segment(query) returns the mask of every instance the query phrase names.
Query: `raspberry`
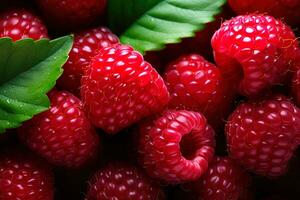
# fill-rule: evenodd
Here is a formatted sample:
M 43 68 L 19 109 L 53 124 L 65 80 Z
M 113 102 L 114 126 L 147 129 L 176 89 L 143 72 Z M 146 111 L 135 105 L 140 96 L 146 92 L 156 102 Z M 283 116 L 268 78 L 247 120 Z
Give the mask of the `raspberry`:
M 168 102 L 169 96 L 167 89 L 161 77 L 149 63 L 145 62 L 141 54 L 135 51 L 131 47 L 123 45 L 117 45 L 105 48 L 101 50 L 99 54 L 95 56 L 86 71 L 85 75 L 82 79 L 81 95 L 85 105 L 86 112 L 94 125 L 105 130 L 108 133 L 116 133 L 122 129 L 127 127 L 145 117 L 155 113 L 161 111 Z
M 113 44 L 119 43 L 118 39 L 108 28 L 102 27 L 98 27 L 100 28 L 95 28 L 91 29 L 75 34 L 75 37 L 73 47 L 69 55 L 69 58 L 67 62 L 64 66 L 64 72 L 62 76 L 58 81 L 58 85 L 63 89 L 67 90 L 76 94 L 79 94 L 79 91 L 81 78 L 84 73 L 84 69 L 90 64 L 91 58 L 95 56 L 100 49 L 107 47 Z
M 10 10 L 12 11 L 5 12 L 0 15 L 0 37 L 11 37 L 13 41 L 15 41 L 26 38 L 31 38 L 35 40 L 37 40 L 43 38 L 48 38 L 47 30 L 40 19 L 39 18 L 28 11 L 24 10 Z
M 257 0 L 229 0 L 229 3 L 232 8 L 236 13 L 241 14 L 246 14 L 254 12 L 267 13 L 277 18 L 282 18 L 288 23 L 292 25 L 298 25 L 300 21 L 300 16 L 299 12 L 300 6 L 300 1 L 298 0 L 263 0 L 265 1 Z
M 259 95 L 264 91 L 277 84 L 281 83 L 284 79 L 292 63 L 298 48 L 298 44 L 294 34 L 290 28 L 280 21 L 273 18 L 273 17 L 262 15 L 247 15 L 236 17 L 222 24 L 221 28 L 215 33 L 212 39 L 212 44 L 214 51 L 215 59 L 223 74 L 235 84 L 237 83 L 237 88 L 242 95 L 253 97 Z
M 231 160 L 225 157 L 216 157 L 211 163 L 206 173 L 198 180 L 194 182 L 187 184 L 187 188 L 191 190 L 196 197 L 197 195 L 197 199 L 214 200 L 236 200 L 247 199 L 249 195 L 248 188 L 250 184 L 250 176 L 245 172 Z
M 281 96 L 275 98 L 267 99 L 256 102 L 243 103 L 234 111 L 230 117 L 226 126 L 226 133 L 229 152 L 231 157 L 247 169 L 258 174 L 271 177 L 279 176 L 285 173 L 289 160 L 293 156 L 293 152 L 299 144 L 300 118 L 300 110 L 285 97 Z
M 48 165 L 36 158 L 27 154 L 11 150 L 9 153 L 2 153 L 0 156 L 0 199 L 3 200 L 53 200 L 54 198 L 53 175 Z
M 144 200 L 161 200 L 165 199 L 162 191 L 159 186 L 148 177 L 144 172 L 137 168 L 128 164 L 111 164 L 107 166 L 103 169 L 99 170 L 89 182 L 89 187 L 87 196 L 87 200 L 117 199 L 124 200 L 130 199 L 135 200 L 139 199 Z
M 85 27 L 97 21 L 98 19 L 103 13 L 106 6 L 106 0 L 86 0 L 82 1 L 76 0 L 36 0 L 41 10 L 45 17 L 49 22 L 51 24 L 55 27 L 61 29 L 69 30 L 70 29 L 76 29 L 79 27 Z
M 24 124 L 18 131 L 19 136 L 21 140 L 35 152 L 47 159 L 51 163 L 60 166 L 71 168 L 79 168 L 86 164 L 96 156 L 98 150 L 99 142 L 98 136 L 84 114 L 81 101 L 71 94 L 66 92 L 52 91 L 49 95 L 51 102 L 51 108 L 47 111 L 43 112 Z
M 192 110 L 195 111 L 202 112 L 211 124 L 215 124 L 220 122 L 228 109 L 233 95 L 230 95 L 230 91 L 222 77 L 218 68 L 214 65 L 208 62 L 202 57 L 196 54 L 190 54 L 192 55 L 183 56 L 174 62 L 170 64 L 165 73 L 165 81 L 171 95 L 170 105 L 172 108 Z
M 162 115 L 157 117 L 153 120 L 150 120 L 141 125 L 140 130 L 139 148 L 140 162 L 150 176 L 163 181 L 173 184 L 196 180 L 207 170 L 209 163 L 213 157 L 214 153 L 214 147 L 215 143 L 214 138 L 214 132 L 211 127 L 207 125 L 206 120 L 200 113 L 188 111 L 165 111 Z

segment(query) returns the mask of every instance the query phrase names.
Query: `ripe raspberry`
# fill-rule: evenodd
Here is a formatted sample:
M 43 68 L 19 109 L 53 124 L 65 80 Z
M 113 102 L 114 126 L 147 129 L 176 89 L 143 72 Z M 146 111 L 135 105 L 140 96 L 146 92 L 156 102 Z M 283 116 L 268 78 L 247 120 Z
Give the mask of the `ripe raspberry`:
M 82 79 L 81 95 L 85 104 L 85 108 L 89 118 L 95 126 L 103 129 L 108 133 L 115 133 L 147 116 L 155 113 L 161 111 L 168 102 L 169 96 L 167 89 L 161 77 L 149 63 L 145 62 L 142 56 L 131 47 L 123 45 L 117 45 L 100 50 L 99 54 L 95 56 L 86 71 L 85 75 Z
M 171 95 L 170 105 L 172 108 L 192 110 L 203 113 L 211 125 L 221 121 L 229 108 L 232 99 L 233 99 L 227 84 L 223 79 L 218 68 L 204 59 L 204 58 L 196 54 L 190 54 L 192 55 L 183 56 L 174 62 L 170 64 L 165 73 L 165 81 Z
M 11 37 L 13 41 L 15 41 L 26 38 L 31 38 L 35 40 L 37 40 L 43 38 L 48 38 L 47 30 L 40 19 L 36 16 L 29 12 L 24 10 L 10 10 L 12 11 L 5 12 L 0 15 L 0 37 Z
M 257 0 L 229 0 L 229 3 L 232 8 L 236 13 L 241 14 L 246 14 L 255 12 L 266 13 L 267 13 L 277 18 L 281 18 L 288 23 L 292 25 L 298 25 L 300 21 L 300 15 L 299 11 L 300 7 L 300 1 L 298 0 L 263 0 L 265 1 Z
M 54 198 L 53 175 L 51 171 L 49 166 L 44 163 L 36 158 L 24 153 L 16 152 L 3 154 L 0 155 L 0 199 L 3 200 L 53 200 Z
M 150 176 L 172 184 L 196 180 L 207 170 L 209 163 L 213 157 L 214 153 L 214 147 L 215 143 L 214 138 L 214 132 L 211 127 L 207 125 L 206 120 L 200 113 L 188 111 L 165 111 L 162 115 L 141 125 L 140 130 L 139 148 L 140 160 L 142 165 Z
M 292 156 L 294 151 L 300 143 L 299 139 L 300 125 L 300 110 L 288 100 L 284 97 L 280 96 L 269 100 L 263 100 L 258 102 L 244 103 L 239 106 L 232 114 L 226 126 L 226 133 L 229 152 L 231 157 L 246 168 L 256 173 L 263 175 L 272 177 L 279 176 L 285 173 L 289 161 Z
M 51 108 L 47 111 L 43 112 L 24 124 L 18 131 L 20 139 L 34 151 L 45 158 L 51 163 L 60 166 L 72 168 L 80 168 L 96 156 L 99 147 L 99 138 L 95 131 L 85 116 L 83 111 L 82 104 L 79 99 L 69 93 L 65 92 L 52 91 L 49 95 L 51 102 Z
M 89 182 L 89 187 L 87 196 L 86 200 L 101 200 L 105 199 L 136 200 L 140 199 L 143 200 L 161 200 L 165 199 L 162 191 L 159 186 L 152 181 L 144 172 L 137 168 L 133 166 L 126 164 L 111 164 L 103 169 L 99 170 Z
M 231 160 L 227 158 L 216 157 L 209 166 L 209 168 L 205 174 L 198 180 L 192 183 L 188 183 L 186 187 L 191 190 L 195 196 L 199 199 L 212 200 L 238 200 L 245 199 L 249 196 L 248 188 L 250 184 L 250 176 L 245 172 Z
M 238 83 L 237 88 L 242 95 L 249 96 L 254 96 L 259 95 L 265 90 L 273 86 L 282 82 L 293 62 L 298 45 L 295 36 L 290 28 L 280 21 L 273 18 L 273 17 L 261 15 L 246 15 L 244 16 L 239 16 L 225 22 L 221 27 L 214 35 L 212 39 L 212 44 L 214 51 L 215 59 L 225 76 L 229 78 L 234 84 Z
M 81 78 L 84 73 L 84 69 L 90 64 L 91 58 L 95 56 L 100 49 L 107 47 L 113 44 L 119 43 L 118 39 L 108 28 L 102 27 L 91 29 L 75 34 L 74 44 L 72 50 L 69 55 L 69 58 L 67 62 L 64 66 L 64 73 L 58 81 L 58 85 L 63 89 L 70 91 L 76 94 L 79 94 L 79 91 Z
M 99 17 L 103 13 L 106 6 L 106 0 L 86 0 L 82 1 L 76 0 L 36 0 L 41 10 L 45 17 L 54 27 L 58 28 L 62 28 L 67 30 L 70 29 L 74 29 L 80 27 L 87 26 L 97 21 Z

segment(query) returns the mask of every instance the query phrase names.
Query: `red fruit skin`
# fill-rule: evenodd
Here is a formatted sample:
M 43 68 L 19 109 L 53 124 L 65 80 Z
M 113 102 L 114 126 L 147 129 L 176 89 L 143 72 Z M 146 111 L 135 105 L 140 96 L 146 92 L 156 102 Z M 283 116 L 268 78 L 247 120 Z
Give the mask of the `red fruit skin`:
M 64 30 L 73 29 L 77 29 L 81 27 L 85 27 L 97 21 L 99 17 L 103 14 L 107 1 L 105 0 L 86 0 L 82 1 L 74 0 L 36 0 L 36 1 L 44 16 L 51 25 L 59 29 L 66 29 Z
M 226 157 L 215 157 L 211 163 L 206 173 L 198 180 L 194 182 L 189 183 L 185 185 L 186 189 L 189 189 L 197 199 L 214 200 L 242 200 L 249 199 L 249 188 L 251 181 L 251 177 L 230 159 Z
M 204 116 L 199 113 L 190 111 L 174 111 L 170 110 L 164 112 L 162 115 L 155 118 L 144 123 L 140 126 L 140 131 L 138 151 L 141 165 L 145 168 L 148 174 L 152 177 L 170 184 L 176 184 L 196 180 L 202 176 L 207 169 L 209 164 L 213 157 L 215 142 L 213 129 L 208 125 Z
M 19 139 L 31 149 L 46 159 L 52 164 L 68 168 L 80 168 L 86 165 L 97 156 L 99 145 L 99 138 L 94 129 L 84 114 L 82 102 L 70 93 L 58 91 L 52 91 L 49 95 L 51 103 L 50 109 L 36 116 L 32 119 L 24 124 L 18 131 Z
M 89 187 L 87 195 L 86 200 L 100 200 L 109 199 L 132 200 L 138 199 L 149 200 L 164 200 L 165 196 L 163 192 L 159 186 L 153 181 L 141 170 L 131 165 L 122 163 L 116 164 L 110 164 L 104 168 L 98 171 L 94 176 L 89 182 Z
M 84 103 L 86 112 L 89 118 L 94 125 L 104 130 L 109 134 L 114 134 L 127 127 L 137 122 L 143 118 L 161 111 L 169 100 L 169 94 L 162 78 L 149 63 L 145 62 L 141 54 L 135 51 L 131 47 L 123 45 L 117 45 L 100 50 L 99 54 L 95 56 L 86 71 L 82 81 L 81 95 Z
M 24 153 L 16 152 L 12 152 L 13 150 L 8 153 L 2 153 L 0 156 L 0 199 L 3 200 L 54 200 L 54 178 L 49 166 L 37 158 Z
M 228 112 L 234 99 L 233 97 L 232 90 L 228 87 L 228 83 L 224 80 L 218 68 L 204 59 L 203 57 L 197 54 L 189 54 L 191 55 L 182 56 L 169 65 L 165 73 L 164 79 L 170 93 L 171 99 L 169 105 L 171 108 L 191 110 L 203 113 L 208 120 L 209 123 L 215 127 L 220 127 L 216 125 L 223 121 L 224 117 Z
M 8 37 L 12 38 L 13 41 L 15 41 L 26 38 L 31 38 L 35 40 L 37 40 L 43 38 L 48 38 L 48 36 L 47 29 L 39 18 L 30 12 L 25 10 L 19 9 L 21 10 L 11 10 L 0 14 L 0 37 Z
M 233 87 L 237 88 L 240 94 L 250 97 L 254 97 L 260 95 L 266 90 L 277 84 L 282 83 L 286 77 L 287 73 L 293 64 L 296 53 L 297 53 L 298 45 L 295 35 L 290 28 L 279 20 L 274 19 L 273 17 L 264 15 L 253 14 L 251 15 L 238 16 L 228 21 L 224 22 L 219 30 L 214 35 L 212 39 L 212 44 L 214 51 L 215 60 L 225 77 L 227 77 L 233 83 Z
M 274 17 L 282 19 L 286 22 L 291 25 L 298 25 L 300 21 L 300 15 L 299 11 L 300 7 L 300 1 L 298 0 L 266 0 L 262 1 L 258 0 L 228 0 L 229 4 L 234 11 L 238 14 L 245 14 L 257 12 L 262 13 L 267 13 Z
M 60 88 L 71 92 L 75 94 L 79 94 L 80 87 L 81 83 L 81 79 L 84 73 L 85 68 L 88 66 L 92 58 L 103 48 L 119 43 L 119 39 L 106 27 L 99 27 L 97 28 L 89 29 L 85 31 L 75 34 L 74 43 L 67 62 L 64 66 L 64 73 L 60 78 L 57 83 Z
M 226 133 L 229 155 L 238 163 L 250 171 L 264 176 L 273 177 L 277 177 L 283 175 L 287 169 L 288 163 L 299 144 L 300 118 L 300 110 L 291 102 L 287 98 L 282 96 L 254 102 L 244 103 L 238 106 L 236 110 L 231 115 L 226 126 L 225 134 Z

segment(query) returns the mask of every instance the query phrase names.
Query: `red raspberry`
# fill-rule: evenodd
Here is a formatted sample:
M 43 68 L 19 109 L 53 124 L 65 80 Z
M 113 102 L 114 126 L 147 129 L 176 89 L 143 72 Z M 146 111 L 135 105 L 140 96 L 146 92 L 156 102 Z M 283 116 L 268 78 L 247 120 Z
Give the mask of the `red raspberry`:
M 107 47 L 113 44 L 119 43 L 118 39 L 108 28 L 102 27 L 91 29 L 75 34 L 74 44 L 72 50 L 69 55 L 69 58 L 67 62 L 64 66 L 64 72 L 62 76 L 58 81 L 58 85 L 63 89 L 73 92 L 78 95 L 79 91 L 81 78 L 84 73 L 84 69 L 90 64 L 91 58 L 95 56 L 100 49 Z
M 300 110 L 288 100 L 284 97 L 277 97 L 273 99 L 241 104 L 230 117 L 226 126 L 226 134 L 230 156 L 246 168 L 256 173 L 263 175 L 272 177 L 279 176 L 285 173 L 289 161 L 292 156 L 294 151 L 300 143 L 299 139 L 300 127 Z
M 227 84 L 223 79 L 218 68 L 204 59 L 204 58 L 196 54 L 190 54 L 192 55 L 183 56 L 169 65 L 165 74 L 165 81 L 171 96 L 170 104 L 172 108 L 192 110 L 202 112 L 208 120 L 210 124 L 216 124 L 216 122 L 220 122 L 226 113 L 233 98 L 228 87 L 225 85 Z
M 200 113 L 188 111 L 165 111 L 162 115 L 141 125 L 140 130 L 139 148 L 140 160 L 142 165 L 150 176 L 172 184 L 196 180 L 207 170 L 209 163 L 213 157 L 214 153 L 214 147 L 215 143 L 214 136 L 214 132 L 211 127 L 207 125 L 206 120 Z
M 51 108 L 47 111 L 43 112 L 24 124 L 18 131 L 20 139 L 34 151 L 45 158 L 51 163 L 57 165 L 72 168 L 80 168 L 96 156 L 99 147 L 99 140 L 98 136 L 84 114 L 81 101 L 71 94 L 66 92 L 52 91 L 49 96 L 51 101 Z
M 232 8 L 236 13 L 241 14 L 246 14 L 254 12 L 267 13 L 277 18 L 282 18 L 287 22 L 292 25 L 298 25 L 300 21 L 300 15 L 299 11 L 300 7 L 300 1 L 298 0 L 263 0 L 265 1 L 257 0 L 229 0 L 229 3 Z
M 106 6 L 106 0 L 48 0 L 36 0 L 41 10 L 45 17 L 51 24 L 57 28 L 72 29 L 80 27 L 89 25 L 97 21 L 99 17 L 103 13 Z
M 89 182 L 89 187 L 87 196 L 86 200 L 102 200 L 106 199 L 135 200 L 161 200 L 165 199 L 162 191 L 159 186 L 148 177 L 144 172 L 137 168 L 128 164 L 111 164 L 103 169 L 99 170 Z
M 123 45 L 116 45 L 101 50 L 99 54 L 95 56 L 82 79 L 81 95 L 85 104 L 85 108 L 93 124 L 98 127 L 103 129 L 108 133 L 115 133 L 126 127 L 127 127 L 145 117 L 155 113 L 161 111 L 168 102 L 169 96 L 167 89 L 161 77 L 149 63 L 145 62 L 141 54 L 135 51 L 131 47 Z
M 214 35 L 212 39 L 212 44 L 214 51 L 215 59 L 218 65 L 221 69 L 224 76 L 229 78 L 234 84 L 238 83 L 237 87 L 238 87 L 240 93 L 246 96 L 254 96 L 259 95 L 265 90 L 273 86 L 273 85 L 281 83 L 285 77 L 290 67 L 293 62 L 298 44 L 295 36 L 290 28 L 280 21 L 273 18 L 273 17 L 261 15 L 246 15 L 244 16 L 239 16 L 225 22 L 221 27 Z
M 197 199 L 214 200 L 243 200 L 248 198 L 249 194 L 248 188 L 251 180 L 249 175 L 245 172 L 231 160 L 227 158 L 216 157 L 211 163 L 206 173 L 198 180 L 194 182 L 187 184 L 187 188 L 190 189 L 197 198 Z
M 36 16 L 29 12 L 24 10 L 11 10 L 0 15 L 0 37 L 11 37 L 13 41 L 15 41 L 26 38 L 31 38 L 35 40 L 37 40 L 43 38 L 48 38 L 47 30 L 40 19 Z
M 24 153 L 16 152 L 3 154 L 0 155 L 0 199 L 3 200 L 53 200 L 54 198 L 53 175 L 48 165 L 36 158 Z

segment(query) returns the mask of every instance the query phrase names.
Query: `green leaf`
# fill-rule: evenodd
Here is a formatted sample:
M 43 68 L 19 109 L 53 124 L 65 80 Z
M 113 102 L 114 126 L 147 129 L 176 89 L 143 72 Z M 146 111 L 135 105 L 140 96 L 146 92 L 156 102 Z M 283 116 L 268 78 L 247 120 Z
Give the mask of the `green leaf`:
M 179 43 L 182 38 L 193 37 L 196 31 L 199 31 L 203 29 L 207 23 L 214 21 L 214 16 L 221 12 L 221 6 L 225 4 L 226 0 L 125 0 L 110 0 L 109 4 L 110 27 L 114 30 L 119 31 L 123 31 L 126 26 L 127 29 L 121 34 L 120 39 L 122 43 L 129 44 L 139 51 L 144 54 L 147 51 L 160 50 L 164 48 L 166 44 L 175 43 Z
M 62 73 L 62 67 L 68 58 L 68 54 L 72 48 L 73 38 L 72 36 L 66 36 L 51 41 L 44 39 L 36 41 L 29 39 L 25 39 L 14 42 L 9 38 L 0 38 L 0 133 L 4 133 L 6 129 L 19 127 L 21 123 L 32 118 L 33 116 L 46 110 L 49 108 L 50 103 L 46 93 L 50 91 L 55 85 L 56 81 Z

